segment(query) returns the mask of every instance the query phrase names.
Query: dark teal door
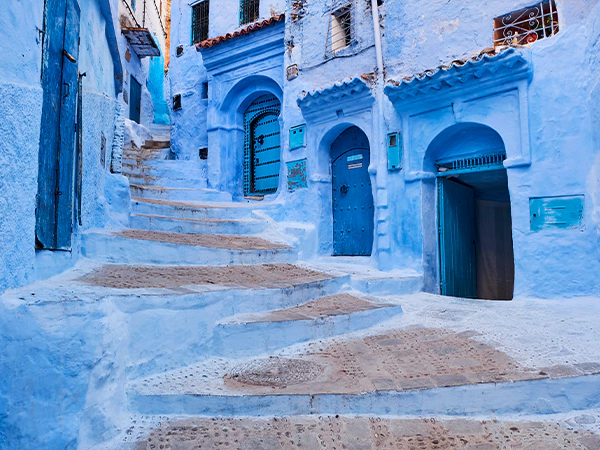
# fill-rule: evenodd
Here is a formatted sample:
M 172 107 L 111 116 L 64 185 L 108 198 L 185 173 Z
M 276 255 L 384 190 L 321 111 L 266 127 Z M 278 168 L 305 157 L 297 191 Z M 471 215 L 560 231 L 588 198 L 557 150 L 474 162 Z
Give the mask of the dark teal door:
M 245 138 L 244 165 L 244 195 L 263 195 L 276 192 L 279 184 L 280 162 L 280 128 L 279 123 L 280 103 L 275 95 L 266 95 L 260 97 L 250 104 L 244 116 Z
M 47 0 L 45 11 L 45 28 L 43 50 L 42 85 L 43 89 L 43 104 L 40 137 L 38 182 L 38 191 L 36 207 L 36 230 L 37 248 L 70 250 L 73 221 L 74 166 L 78 75 L 80 12 L 77 0 Z
M 368 173 L 368 168 L 370 160 L 370 154 L 369 149 L 351 149 L 337 157 L 332 164 L 332 198 L 333 220 L 333 256 L 366 256 L 371 255 L 373 242 L 374 222 L 374 211 L 370 177 Z
M 438 183 L 439 195 L 438 205 L 439 211 L 439 239 L 441 295 L 471 298 L 477 298 L 476 248 L 474 192 L 471 188 L 448 179 L 440 178 Z
M 141 85 L 132 75 L 130 78 L 130 113 L 129 118 L 135 122 L 140 123 L 141 117 Z

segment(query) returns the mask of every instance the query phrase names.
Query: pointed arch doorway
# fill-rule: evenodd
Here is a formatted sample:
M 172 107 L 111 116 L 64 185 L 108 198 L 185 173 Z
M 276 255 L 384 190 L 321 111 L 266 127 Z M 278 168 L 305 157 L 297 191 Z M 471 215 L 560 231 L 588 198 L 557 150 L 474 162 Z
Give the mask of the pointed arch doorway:
M 276 192 L 279 184 L 280 162 L 280 131 L 279 118 L 281 111 L 281 104 L 278 98 L 271 93 L 258 98 L 251 103 L 244 114 L 244 196 L 261 196 Z

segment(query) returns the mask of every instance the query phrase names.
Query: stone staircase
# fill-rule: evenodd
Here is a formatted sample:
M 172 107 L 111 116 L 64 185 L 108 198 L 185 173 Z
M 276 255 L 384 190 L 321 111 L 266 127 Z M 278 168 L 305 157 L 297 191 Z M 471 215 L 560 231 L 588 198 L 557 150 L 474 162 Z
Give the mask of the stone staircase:
M 397 297 L 422 291 L 423 279 L 418 273 L 397 271 L 383 273 L 371 267 L 367 258 L 300 260 L 300 252 L 263 212 L 280 206 L 233 202 L 230 195 L 207 188 L 206 173 L 197 162 L 173 160 L 166 130 L 161 130 L 139 149 L 125 149 L 122 169 L 130 181 L 132 198 L 129 230 L 91 230 L 83 236 L 83 254 L 102 264 L 82 278 L 85 284 L 94 286 L 95 295 L 108 297 L 124 326 L 126 362 L 119 384 L 131 423 L 121 425 L 125 433 L 97 448 L 136 449 L 156 448 L 175 449 L 210 448 L 213 437 L 218 448 L 239 448 L 235 442 L 226 445 L 214 436 L 197 441 L 154 443 L 148 433 L 184 416 L 199 419 L 243 416 L 250 421 L 267 415 L 296 421 L 298 415 L 393 415 L 420 416 L 455 415 L 463 418 L 501 414 L 510 411 L 533 411 L 593 408 L 600 395 L 600 365 L 537 368 L 520 365 L 501 351 L 475 340 L 471 333 L 455 333 L 444 329 L 410 328 L 398 330 L 404 313 Z M 255 450 L 280 448 L 275 436 L 265 440 L 259 429 L 243 448 Z M 372 448 L 362 433 L 363 446 L 353 446 L 349 440 L 347 448 Z M 546 398 L 559 399 L 549 407 Z M 164 435 L 173 436 L 172 428 Z

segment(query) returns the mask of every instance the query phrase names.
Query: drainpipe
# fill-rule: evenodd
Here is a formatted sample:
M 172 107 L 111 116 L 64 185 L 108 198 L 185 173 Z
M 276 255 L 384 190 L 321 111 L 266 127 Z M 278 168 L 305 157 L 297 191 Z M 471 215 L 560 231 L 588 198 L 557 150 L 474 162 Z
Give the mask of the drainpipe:
M 383 62 L 382 50 L 380 29 L 380 25 L 378 7 L 378 0 L 371 0 L 371 6 L 373 18 L 374 34 L 376 52 L 377 64 L 379 77 L 383 82 L 383 73 L 384 69 Z
M 386 149 L 386 134 L 383 105 L 384 97 L 384 69 L 381 40 L 380 26 L 378 4 L 378 0 L 371 0 L 371 6 L 373 18 L 374 35 L 378 73 L 376 91 L 377 112 L 378 116 L 376 122 L 376 136 L 378 160 L 376 178 L 376 194 L 375 198 L 376 206 L 376 235 L 374 240 L 376 247 L 375 251 L 378 257 L 377 260 L 379 270 L 384 269 L 387 264 L 382 259 L 381 250 L 386 251 L 385 237 L 387 237 L 387 249 L 389 254 L 389 236 L 380 236 L 379 227 L 385 224 L 389 219 L 387 193 L 387 154 L 384 150 Z M 385 240 L 380 245 L 379 239 Z M 386 234 L 389 235 L 389 226 Z M 383 155 L 379 152 L 383 150 Z

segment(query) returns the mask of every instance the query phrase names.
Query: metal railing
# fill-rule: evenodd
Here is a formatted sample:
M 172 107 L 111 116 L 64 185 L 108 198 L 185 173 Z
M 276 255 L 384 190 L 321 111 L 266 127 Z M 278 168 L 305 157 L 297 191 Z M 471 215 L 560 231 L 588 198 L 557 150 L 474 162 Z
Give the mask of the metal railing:
M 513 45 L 517 44 L 521 45 L 530 44 L 537 41 L 537 40 L 553 36 L 559 31 L 558 14 L 554 0 L 546 0 L 536 5 L 499 17 L 494 20 L 494 45 Z

